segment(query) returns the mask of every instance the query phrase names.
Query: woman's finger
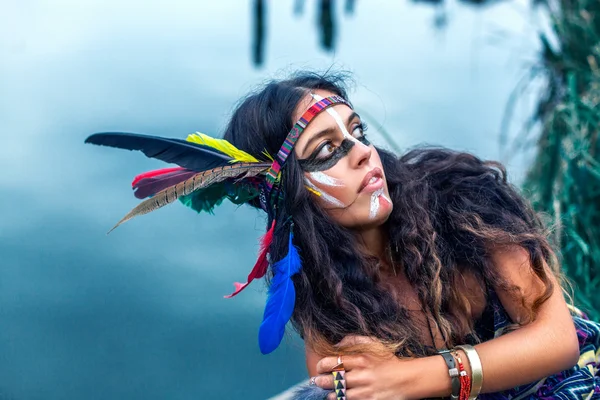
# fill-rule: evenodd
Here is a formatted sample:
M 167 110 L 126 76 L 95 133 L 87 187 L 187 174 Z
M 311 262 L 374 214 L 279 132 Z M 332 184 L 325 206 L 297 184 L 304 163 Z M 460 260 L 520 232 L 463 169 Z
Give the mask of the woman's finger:
M 317 373 L 322 374 L 328 373 L 332 371 L 333 368 L 339 364 L 339 362 L 338 357 L 325 357 L 320 360 L 317 364 Z M 342 363 L 344 360 L 342 357 L 341 359 Z M 345 369 L 345 365 L 344 363 L 344 367 Z
M 317 371 L 319 374 L 323 374 L 331 372 L 339 363 L 340 359 L 341 359 L 345 371 L 349 371 L 358 366 L 362 365 L 363 356 L 357 355 L 351 355 L 347 356 L 331 357 L 326 357 L 320 360 L 317 364 Z
M 332 372 L 324 374 L 311 378 L 314 379 L 314 384 L 324 389 L 333 390 L 334 388 L 334 376 Z M 353 381 L 356 385 L 358 375 L 355 375 L 355 373 L 346 373 L 344 376 L 344 388 L 352 387 Z
M 315 385 L 320 387 L 324 389 L 328 389 L 332 391 L 334 383 L 333 375 L 330 373 L 327 374 L 324 374 L 311 378 L 314 382 Z

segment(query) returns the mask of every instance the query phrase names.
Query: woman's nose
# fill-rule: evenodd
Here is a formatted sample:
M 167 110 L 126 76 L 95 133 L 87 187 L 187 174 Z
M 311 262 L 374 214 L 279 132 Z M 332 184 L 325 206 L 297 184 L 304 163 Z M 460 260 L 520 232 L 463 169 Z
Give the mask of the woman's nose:
M 359 167 L 363 165 L 368 162 L 371 156 L 371 151 L 372 151 L 371 147 L 355 139 L 355 144 L 351 151 L 351 155 L 354 166 Z

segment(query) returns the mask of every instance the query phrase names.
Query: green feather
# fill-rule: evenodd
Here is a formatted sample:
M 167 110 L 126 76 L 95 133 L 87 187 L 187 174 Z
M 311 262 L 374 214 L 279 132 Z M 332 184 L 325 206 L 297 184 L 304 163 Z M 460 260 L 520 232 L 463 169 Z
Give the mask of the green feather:
M 258 196 L 259 192 L 253 187 L 249 185 L 244 185 L 239 183 L 233 184 L 230 182 L 224 182 L 212 185 L 204 189 L 198 190 L 188 195 L 180 197 L 179 200 L 186 206 L 191 208 L 199 213 L 203 211 L 214 215 L 214 209 L 218 206 L 226 199 L 237 205 L 243 204 Z

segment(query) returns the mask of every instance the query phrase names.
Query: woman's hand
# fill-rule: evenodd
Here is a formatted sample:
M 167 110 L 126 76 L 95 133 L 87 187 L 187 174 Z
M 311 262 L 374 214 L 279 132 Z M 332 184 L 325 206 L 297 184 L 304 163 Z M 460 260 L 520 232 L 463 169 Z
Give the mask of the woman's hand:
M 346 338 L 338 345 L 343 346 L 362 344 L 367 344 L 374 349 L 374 354 L 388 354 L 384 356 L 367 354 L 341 356 L 345 370 L 346 394 L 346 400 L 387 400 L 410 399 L 410 377 L 412 368 L 409 367 L 410 359 L 401 360 L 383 346 L 379 341 L 364 336 L 351 336 Z M 323 389 L 333 390 L 334 380 L 331 371 L 338 363 L 338 357 L 325 357 L 320 360 L 317 365 L 318 376 L 314 380 L 315 384 Z M 328 395 L 328 400 L 336 400 L 335 392 Z

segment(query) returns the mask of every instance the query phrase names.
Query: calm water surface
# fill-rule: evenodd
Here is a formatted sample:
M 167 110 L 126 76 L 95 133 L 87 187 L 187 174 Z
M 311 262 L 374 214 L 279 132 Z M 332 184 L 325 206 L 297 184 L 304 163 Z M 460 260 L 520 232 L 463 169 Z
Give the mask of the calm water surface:
M 120 130 L 181 137 L 197 130 L 218 136 L 238 98 L 261 82 L 297 68 L 344 68 L 352 71 L 357 82 L 352 98 L 359 111 L 371 117 L 371 136 L 377 144 L 386 144 L 372 120 L 382 123 L 402 149 L 425 141 L 471 151 L 485 158 L 499 158 L 498 133 L 505 102 L 527 63 L 535 59 L 536 37 L 524 3 L 503 3 L 481 8 L 450 2 L 439 8 L 405 1 L 355 1 L 353 13 L 341 2 L 334 3 L 334 31 L 324 48 L 317 2 L 265 1 L 264 32 L 260 67 L 257 63 L 253 1 L 204 1 L 31 0 L 5 3 L 0 26 L 0 395 L 1 399 L 267 399 L 305 377 L 302 343 L 292 334 L 273 355 L 261 356 L 256 340 L 266 295 L 262 281 L 230 301 L 221 297 L 232 290 L 232 281 L 244 279 L 254 262 L 258 238 L 264 227 L 263 216 L 255 211 L 226 205 L 216 210 L 216 216 L 198 215 L 178 204 L 129 222 L 107 236 L 106 231 L 137 203 L 128 186 L 136 173 L 164 166 L 140 154 L 83 145 L 84 138 L 95 131 Z

